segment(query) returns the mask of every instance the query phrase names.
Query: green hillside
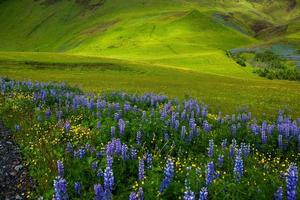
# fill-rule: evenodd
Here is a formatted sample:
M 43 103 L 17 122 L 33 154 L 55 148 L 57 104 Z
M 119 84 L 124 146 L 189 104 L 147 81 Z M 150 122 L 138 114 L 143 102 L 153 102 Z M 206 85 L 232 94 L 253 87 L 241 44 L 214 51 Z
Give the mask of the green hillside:
M 225 51 L 235 48 L 263 46 L 280 43 L 288 43 L 293 45 L 296 49 L 300 47 L 299 41 L 300 33 L 300 2 L 292 0 L 275 1 L 263 0 L 258 1 L 242 0 L 238 1 L 228 0 L 173 0 L 169 1 L 151 0 L 130 0 L 126 1 L 114 0 L 2 0 L 0 6 L 0 75 L 20 79 L 66 81 L 72 84 L 79 85 L 84 89 L 90 91 L 122 90 L 130 92 L 156 92 L 181 97 L 188 95 L 204 100 L 215 109 L 219 109 L 231 112 L 238 107 L 245 106 L 255 111 L 263 111 L 271 114 L 282 108 L 287 107 L 299 113 L 300 83 L 289 81 L 266 80 L 252 73 L 252 67 L 242 68 L 226 55 Z

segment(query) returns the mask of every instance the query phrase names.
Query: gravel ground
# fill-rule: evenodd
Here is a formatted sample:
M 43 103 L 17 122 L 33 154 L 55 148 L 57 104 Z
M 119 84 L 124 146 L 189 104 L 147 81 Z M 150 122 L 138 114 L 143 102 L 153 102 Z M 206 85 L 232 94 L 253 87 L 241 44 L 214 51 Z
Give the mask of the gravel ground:
M 21 199 L 26 199 L 26 193 L 30 188 L 32 184 L 30 180 L 27 175 L 26 169 L 22 163 L 22 159 L 19 148 L 13 141 L 12 137 L 12 133 L 5 129 L 3 124 L 4 123 L 0 122 L 0 179 L 0 200 Z

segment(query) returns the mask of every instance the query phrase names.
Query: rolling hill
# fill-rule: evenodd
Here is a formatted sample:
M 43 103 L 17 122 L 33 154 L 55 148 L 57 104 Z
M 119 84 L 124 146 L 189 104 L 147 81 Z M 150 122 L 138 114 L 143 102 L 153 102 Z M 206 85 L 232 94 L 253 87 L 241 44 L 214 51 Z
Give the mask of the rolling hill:
M 24 79 L 66 81 L 72 84 L 80 85 L 84 90 L 93 91 L 121 90 L 129 92 L 156 92 L 181 97 L 188 95 L 204 100 L 216 110 L 220 109 L 230 112 L 239 107 L 245 107 L 255 111 L 274 113 L 279 109 L 286 107 L 300 113 L 300 83 L 289 81 L 267 80 L 252 73 L 252 67 L 242 68 L 226 55 L 225 51 L 233 48 L 270 46 L 274 44 L 291 44 L 296 50 L 300 48 L 300 1 L 292 0 L 275 1 L 265 0 L 217 0 L 213 1 L 203 0 L 173 0 L 169 1 L 149 0 L 131 0 L 125 1 L 113 0 L 3 0 L 0 3 L 0 75 L 18 79 Z

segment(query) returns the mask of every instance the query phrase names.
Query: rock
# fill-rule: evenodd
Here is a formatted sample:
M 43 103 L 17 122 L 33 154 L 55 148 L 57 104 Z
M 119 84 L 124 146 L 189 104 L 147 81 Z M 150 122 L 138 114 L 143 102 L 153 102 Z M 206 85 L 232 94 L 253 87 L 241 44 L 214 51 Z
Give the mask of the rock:
M 23 168 L 23 165 L 19 164 L 21 165 L 14 166 L 16 167 L 14 168 L 18 173 L 19 171 L 19 170 Z

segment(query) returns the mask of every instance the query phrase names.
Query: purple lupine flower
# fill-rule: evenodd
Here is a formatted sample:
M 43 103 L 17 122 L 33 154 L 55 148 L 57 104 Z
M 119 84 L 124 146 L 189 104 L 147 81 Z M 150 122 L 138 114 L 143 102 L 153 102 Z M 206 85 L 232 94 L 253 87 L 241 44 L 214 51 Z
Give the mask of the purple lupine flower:
M 81 184 L 79 182 L 75 182 L 74 186 L 74 190 L 77 195 L 80 195 L 81 189 Z
M 97 177 L 99 178 L 103 176 L 103 172 L 100 168 L 97 172 Z
M 129 196 L 129 200 L 137 200 L 137 196 L 135 192 L 131 192 Z
M 120 135 L 124 135 L 125 131 L 125 123 L 123 119 L 119 119 L 119 127 Z
M 58 121 L 60 121 L 62 117 L 63 113 L 62 111 L 57 111 L 56 114 Z
M 118 121 L 119 117 L 119 113 L 115 113 L 114 116 L 114 120 L 117 121 Z
M 66 121 L 65 124 L 65 126 L 64 127 L 66 132 L 69 132 L 71 128 L 71 126 L 70 121 Z
M 130 151 L 131 159 L 134 160 L 137 158 L 137 150 L 133 147 L 131 147 Z
M 122 158 L 123 160 L 127 160 L 127 145 L 125 144 L 122 145 L 122 150 L 121 155 L 122 153 Z
M 21 126 L 18 124 L 16 125 L 15 126 L 15 131 L 18 132 L 21 130 Z
M 182 141 L 185 137 L 186 133 L 186 127 L 184 126 L 182 126 L 181 131 L 181 139 Z
M 208 192 L 206 187 L 205 187 L 201 188 L 201 189 L 199 193 L 199 200 L 208 200 Z
M 144 159 L 142 159 L 144 158 L 140 159 L 139 163 L 138 172 L 138 177 L 139 181 L 142 181 L 143 180 L 145 175 L 144 166 Z
M 152 154 L 148 153 L 147 152 L 146 157 L 147 169 L 151 169 L 152 167 L 152 161 L 153 159 Z
M 287 200 L 296 200 L 297 193 L 298 177 L 298 170 L 297 166 L 293 163 L 289 166 L 288 173 L 286 181 L 287 195 Z
M 223 139 L 221 144 L 222 148 L 223 151 L 226 147 L 227 145 L 227 139 Z
M 97 123 L 97 129 L 100 129 L 101 127 L 101 122 L 99 120 Z
M 174 130 L 177 131 L 178 131 L 180 125 L 179 120 L 176 120 L 174 126 Z
M 222 113 L 220 112 L 218 112 L 218 115 L 217 120 L 218 124 L 222 124 Z
M 104 172 L 104 185 L 105 191 L 109 191 L 111 193 L 113 189 L 114 183 L 114 177 L 112 169 L 108 166 L 107 166 Z
M 215 171 L 214 168 L 214 164 L 213 162 L 209 162 L 206 168 L 206 184 L 207 186 L 211 184 L 213 182 L 214 178 Z
M 195 199 L 195 195 L 193 191 L 190 190 L 190 188 L 186 188 L 188 189 L 184 192 L 184 196 L 183 199 L 186 200 L 194 200 Z
M 138 200 L 144 200 L 144 192 L 142 187 L 140 187 L 137 194 L 138 198 Z
M 142 135 L 140 131 L 138 131 L 136 135 L 136 141 L 137 145 L 141 146 L 141 139 Z
M 299 129 L 298 142 L 298 152 L 300 152 L 300 127 Z
M 115 140 L 115 152 L 117 155 L 121 155 L 122 153 L 122 144 L 120 139 L 116 139 L 118 140 Z
M 282 141 L 282 136 L 280 133 L 278 136 L 278 148 L 280 148 L 281 150 L 283 142 Z
M 203 123 L 203 128 L 205 131 L 207 133 L 211 131 L 211 125 L 209 125 L 209 123 L 205 120 Z
M 113 168 L 112 167 L 113 161 L 113 157 L 109 155 L 106 156 L 106 161 L 107 167 Z
M 237 128 L 235 124 L 232 124 L 231 129 L 231 133 L 234 137 L 235 136 L 237 132 Z
M 243 175 L 243 161 L 241 156 L 242 152 L 241 154 L 241 149 L 238 149 L 237 154 L 235 160 L 234 166 L 234 170 L 233 170 L 235 175 L 238 182 L 240 181 Z
M 169 140 L 169 136 L 167 132 L 165 132 L 164 135 L 164 140 L 167 141 Z
M 218 166 L 221 167 L 223 166 L 224 158 L 224 156 L 223 155 L 219 155 L 218 160 Z
M 46 118 L 50 118 L 51 116 L 51 110 L 49 109 L 48 108 L 45 112 L 45 114 Z
M 98 162 L 96 161 L 92 163 L 91 166 L 92 170 L 95 171 L 96 171 L 96 170 L 98 166 Z
M 73 153 L 73 145 L 69 142 L 67 143 L 66 152 L 69 153 L 71 156 Z
M 65 176 L 64 175 L 64 167 L 63 163 L 59 160 L 57 161 L 57 165 L 58 175 L 61 177 Z
M 105 192 L 101 184 L 95 184 L 94 187 L 95 200 L 103 200 L 105 197 Z
M 60 177 L 57 177 L 54 181 L 54 200 L 66 200 L 68 199 L 67 188 L 67 184 L 66 180 Z
M 82 159 L 84 158 L 86 154 L 86 150 L 84 148 L 80 148 L 79 151 L 79 158 Z
M 194 134 L 194 132 L 191 128 L 189 131 L 189 135 L 188 142 L 191 142 L 193 138 Z
M 262 131 L 261 135 L 262 143 L 265 144 L 267 143 L 267 136 L 265 132 L 266 131 Z
M 160 188 L 160 192 L 162 192 L 168 187 L 172 180 L 174 176 L 174 166 L 173 161 L 169 158 L 167 161 L 167 162 L 164 172 L 164 178 L 162 183 L 161 184 Z
M 278 200 L 282 200 L 283 198 L 283 192 L 282 187 L 279 187 L 277 191 L 276 191 L 274 195 L 276 197 L 273 199 Z
M 236 145 L 236 140 L 234 139 L 232 139 L 232 146 L 235 150 L 237 143 Z
M 211 140 L 209 140 L 208 157 L 209 155 L 210 158 L 213 157 L 214 153 L 214 142 L 212 138 Z
M 111 128 L 111 137 L 114 138 L 115 136 L 115 127 L 113 125 Z
M 146 115 L 146 111 L 142 111 L 142 119 L 145 120 L 146 120 L 147 116 Z

